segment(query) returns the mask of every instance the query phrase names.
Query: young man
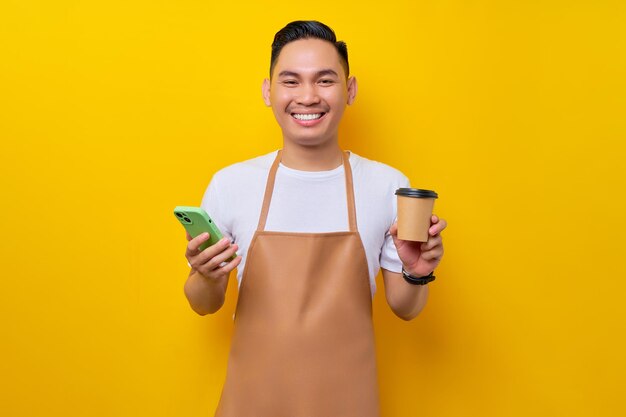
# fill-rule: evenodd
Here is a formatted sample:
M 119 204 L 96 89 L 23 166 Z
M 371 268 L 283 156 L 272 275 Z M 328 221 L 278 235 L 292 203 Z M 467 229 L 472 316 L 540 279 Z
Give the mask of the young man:
M 201 203 L 227 237 L 201 252 L 197 249 L 209 236 L 188 237 L 186 256 L 192 268 L 184 289 L 192 308 L 201 315 L 216 312 L 223 304 L 230 272 L 237 267 L 240 287 L 226 381 L 216 415 L 221 417 L 334 416 L 374 417 L 379 415 L 371 303 L 377 273 L 382 267 L 387 301 L 397 316 L 410 321 L 424 308 L 429 292 L 421 277 L 430 276 L 444 255 L 441 234 L 447 222 L 432 215 L 428 243 L 397 240 L 395 189 L 410 186 L 407 178 L 395 169 L 341 150 L 338 143 L 338 127 L 345 108 L 355 100 L 358 82 L 350 75 L 345 42 L 337 42 L 333 30 L 316 21 L 295 21 L 276 33 L 273 45 L 269 79 L 264 80 L 262 89 L 264 102 L 271 107 L 283 133 L 283 150 L 227 167 L 215 174 Z M 237 252 L 238 256 L 230 262 L 225 261 Z

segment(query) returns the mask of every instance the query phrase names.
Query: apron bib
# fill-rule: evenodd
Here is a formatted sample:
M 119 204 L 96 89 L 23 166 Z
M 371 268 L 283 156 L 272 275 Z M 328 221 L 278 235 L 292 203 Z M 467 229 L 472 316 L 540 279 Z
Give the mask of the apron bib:
M 343 154 L 349 223 L 349 231 L 328 233 L 297 233 L 264 231 L 281 154 L 279 150 L 269 174 L 259 224 L 251 243 L 237 303 L 233 336 L 226 379 L 215 417 L 379 417 L 379 408 L 369 272 L 365 251 L 357 229 L 352 173 L 347 155 Z

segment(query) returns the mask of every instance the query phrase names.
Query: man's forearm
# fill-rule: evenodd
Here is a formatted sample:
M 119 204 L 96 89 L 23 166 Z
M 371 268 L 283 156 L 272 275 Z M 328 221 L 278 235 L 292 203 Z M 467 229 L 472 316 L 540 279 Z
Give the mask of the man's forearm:
M 193 269 L 190 272 L 184 287 L 185 294 L 193 310 L 200 315 L 212 314 L 219 310 L 224 303 L 226 290 L 228 282 L 228 275 L 222 278 L 213 279 L 205 277 Z
M 416 317 L 422 310 L 425 306 L 428 298 L 429 290 L 428 285 L 414 285 L 405 281 L 401 274 L 383 270 L 383 276 L 385 284 L 385 290 L 387 301 L 394 314 L 403 319 L 408 321 Z
M 396 298 L 394 313 L 405 320 L 410 320 L 416 317 L 422 311 L 426 304 L 429 293 L 429 289 L 428 285 L 414 285 L 407 283 L 404 279 L 400 277 L 404 281 L 403 284 L 404 289 L 394 296 Z

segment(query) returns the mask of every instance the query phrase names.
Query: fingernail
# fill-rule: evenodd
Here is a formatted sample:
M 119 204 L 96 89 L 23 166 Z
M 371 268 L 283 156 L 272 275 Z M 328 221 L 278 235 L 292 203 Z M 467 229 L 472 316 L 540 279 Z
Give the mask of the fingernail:
M 222 238 L 220 242 L 222 244 L 229 243 L 229 239 L 227 238 Z

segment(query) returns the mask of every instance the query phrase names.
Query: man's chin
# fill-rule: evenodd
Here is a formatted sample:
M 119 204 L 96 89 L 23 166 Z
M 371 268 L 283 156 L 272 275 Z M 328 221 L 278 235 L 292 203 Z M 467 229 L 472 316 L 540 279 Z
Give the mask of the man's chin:
M 317 135 L 312 135 L 310 136 L 305 136 L 291 137 L 289 138 L 285 137 L 284 140 L 286 142 L 293 143 L 292 144 L 303 147 L 312 148 L 318 147 L 326 144 L 333 140 L 330 138 Z

